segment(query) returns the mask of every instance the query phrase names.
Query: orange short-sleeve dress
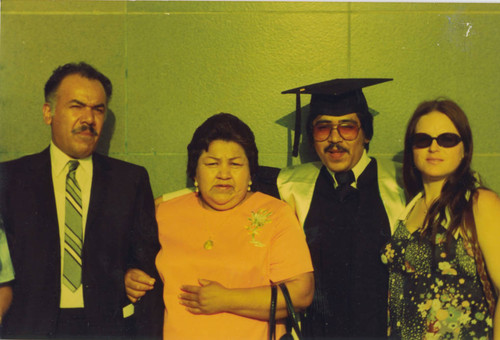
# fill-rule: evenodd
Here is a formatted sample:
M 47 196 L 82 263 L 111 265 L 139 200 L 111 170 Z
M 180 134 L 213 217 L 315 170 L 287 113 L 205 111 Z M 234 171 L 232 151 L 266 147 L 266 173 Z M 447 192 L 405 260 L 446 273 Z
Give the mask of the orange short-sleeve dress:
M 292 210 L 286 203 L 267 195 L 256 192 L 238 206 L 228 211 L 210 211 L 201 206 L 195 193 L 191 193 L 162 203 L 158 208 L 157 216 L 161 249 L 156 258 L 156 265 L 164 284 L 163 296 L 165 305 L 164 330 L 164 338 L 169 340 L 184 339 L 265 339 L 268 335 L 268 322 L 226 313 L 210 315 L 196 315 L 189 312 L 178 301 L 181 285 L 198 285 L 198 278 L 216 281 L 228 288 L 249 288 L 262 286 L 308 272 L 313 272 L 311 260 L 304 234 Z M 283 325 L 276 329 L 278 337 L 284 333 Z

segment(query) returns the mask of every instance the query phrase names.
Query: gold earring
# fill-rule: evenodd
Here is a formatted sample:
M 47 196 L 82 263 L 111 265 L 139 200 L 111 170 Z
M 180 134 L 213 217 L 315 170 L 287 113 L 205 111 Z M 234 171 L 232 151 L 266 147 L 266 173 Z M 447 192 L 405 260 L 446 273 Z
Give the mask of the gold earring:
M 252 181 L 250 180 L 248 184 L 248 186 L 247 191 L 250 192 L 251 190 Z
M 199 185 L 197 181 L 195 179 L 194 184 L 195 188 L 195 192 L 198 193 L 199 191 Z

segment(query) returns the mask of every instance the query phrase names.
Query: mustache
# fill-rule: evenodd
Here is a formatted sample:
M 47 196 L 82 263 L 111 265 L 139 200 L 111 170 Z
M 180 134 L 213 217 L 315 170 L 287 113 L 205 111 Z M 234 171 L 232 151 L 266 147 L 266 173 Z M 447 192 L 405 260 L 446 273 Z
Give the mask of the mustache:
M 331 143 L 326 147 L 324 149 L 324 153 L 329 152 L 335 149 L 338 151 L 340 151 L 350 153 L 348 149 L 342 146 L 338 143 Z
M 76 128 L 71 131 L 73 133 L 79 133 L 87 131 L 87 130 L 91 132 L 93 136 L 98 136 L 98 134 L 94 127 L 91 125 L 83 125 L 81 126 Z

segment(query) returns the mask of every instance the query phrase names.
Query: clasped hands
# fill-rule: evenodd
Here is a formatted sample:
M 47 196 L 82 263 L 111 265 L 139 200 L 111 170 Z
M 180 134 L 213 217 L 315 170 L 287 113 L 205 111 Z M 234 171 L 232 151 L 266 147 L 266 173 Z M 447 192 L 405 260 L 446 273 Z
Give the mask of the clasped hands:
M 181 305 L 185 306 L 188 311 L 194 314 L 213 314 L 223 312 L 227 310 L 228 294 L 230 290 L 226 288 L 217 282 L 203 279 L 198 279 L 199 286 L 191 285 L 183 285 L 180 287 L 181 293 L 177 296 Z M 139 269 L 129 269 L 125 276 L 125 284 L 127 296 L 131 302 L 135 303 L 149 291 L 154 288 L 155 279 Z
M 200 286 L 186 285 L 181 286 L 182 293 L 178 296 L 180 304 L 186 307 L 186 310 L 194 314 L 213 314 L 228 311 L 227 298 L 230 290 L 226 288 L 217 282 L 203 279 L 198 279 Z

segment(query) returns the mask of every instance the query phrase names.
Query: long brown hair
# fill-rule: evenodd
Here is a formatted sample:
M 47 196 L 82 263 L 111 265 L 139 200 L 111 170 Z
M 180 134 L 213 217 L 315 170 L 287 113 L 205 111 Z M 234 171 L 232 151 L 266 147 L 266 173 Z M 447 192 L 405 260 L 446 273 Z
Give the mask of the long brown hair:
M 440 196 L 431 206 L 427 214 L 424 224 L 426 233 L 430 232 L 434 237 L 439 226 L 449 222 L 447 233 L 447 239 L 453 236 L 463 223 L 464 211 L 472 209 L 472 201 L 470 193 L 475 191 L 478 183 L 470 167 L 472 159 L 473 145 L 471 129 L 465 114 L 455 102 L 445 99 L 436 100 L 423 102 L 418 106 L 408 124 L 406 133 L 403 166 L 403 179 L 407 195 L 411 198 L 423 190 L 422 177 L 414 162 L 412 140 L 415 133 L 416 126 L 421 117 L 433 111 L 437 111 L 447 116 L 454 124 L 463 142 L 464 156 L 456 170 L 445 180 Z M 446 211 L 449 212 L 450 221 L 446 222 L 447 215 Z
M 430 207 L 424 220 L 422 236 L 427 236 L 434 244 L 438 227 L 448 224 L 446 235 L 446 241 L 449 245 L 457 230 L 461 232 L 466 241 L 470 243 L 475 257 L 477 269 L 489 304 L 491 316 L 494 316 L 494 306 L 495 299 L 491 284 L 488 278 L 485 263 L 478 243 L 476 229 L 473 217 L 473 203 L 477 196 L 477 189 L 482 186 L 471 168 L 473 149 L 472 134 L 468 120 L 463 110 L 453 101 L 446 99 L 439 98 L 431 101 L 426 101 L 419 104 L 409 121 L 405 137 L 405 144 L 403 166 L 403 180 L 408 197 L 412 198 L 423 190 L 423 185 L 421 173 L 416 167 L 414 161 L 412 140 L 415 133 L 416 125 L 421 117 L 434 111 L 440 112 L 448 117 L 456 128 L 463 142 L 464 156 L 456 170 L 446 178 L 439 197 Z

